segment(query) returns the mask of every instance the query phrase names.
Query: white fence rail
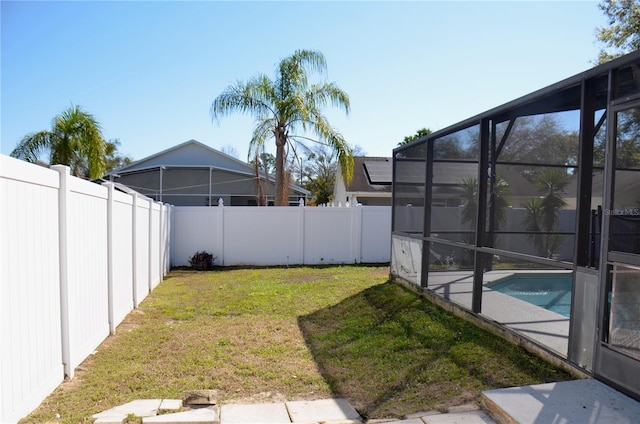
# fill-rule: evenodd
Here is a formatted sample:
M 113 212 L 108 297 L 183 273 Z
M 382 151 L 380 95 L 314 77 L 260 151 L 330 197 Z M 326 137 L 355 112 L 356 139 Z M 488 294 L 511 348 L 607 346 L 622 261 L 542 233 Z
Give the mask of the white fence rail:
M 391 208 L 383 206 L 361 206 L 344 208 L 314 207 L 176 207 L 172 208 L 171 260 L 173 266 L 188 266 L 190 257 L 197 251 L 207 251 L 216 257 L 215 264 L 225 266 L 248 265 L 268 265 L 381 263 L 390 261 Z
M 75 369 L 146 295 L 158 284 L 169 268 L 169 237 L 170 207 L 156 203 L 143 196 L 118 192 L 110 182 L 102 186 L 70 176 L 68 167 L 58 166 L 48 169 L 0 155 L 0 422 L 15 422 L 30 412 L 67 376 L 72 377 Z

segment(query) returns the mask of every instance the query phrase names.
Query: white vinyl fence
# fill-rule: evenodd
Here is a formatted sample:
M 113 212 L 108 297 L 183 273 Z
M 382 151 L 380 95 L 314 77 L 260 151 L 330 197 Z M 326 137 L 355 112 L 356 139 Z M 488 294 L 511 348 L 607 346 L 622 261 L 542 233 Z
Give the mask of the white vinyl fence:
M 49 169 L 0 155 L 0 423 L 15 422 L 29 413 L 67 376 L 73 377 L 74 369 L 109 335 L 131 310 L 139 304 L 169 270 L 169 230 L 171 208 L 135 193 L 127 194 L 119 191 L 110 183 L 100 185 L 70 176 L 68 166 L 54 166 Z
M 185 207 L 172 207 L 172 233 L 171 238 L 172 266 L 189 266 L 189 260 L 195 252 L 204 250 L 216 256 L 215 265 L 229 266 L 244 265 L 299 265 L 373 263 L 385 263 L 390 261 L 391 219 L 391 207 L 384 206 L 326 207 Z

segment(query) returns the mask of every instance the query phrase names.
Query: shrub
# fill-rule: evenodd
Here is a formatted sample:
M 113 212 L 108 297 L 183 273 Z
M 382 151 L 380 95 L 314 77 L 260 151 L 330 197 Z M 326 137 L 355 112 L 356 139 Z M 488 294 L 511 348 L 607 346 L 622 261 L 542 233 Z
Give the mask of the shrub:
M 208 270 L 212 270 L 214 262 L 217 257 L 215 257 L 211 254 L 205 251 L 197 251 L 189 260 L 191 267 L 197 270 L 203 271 Z

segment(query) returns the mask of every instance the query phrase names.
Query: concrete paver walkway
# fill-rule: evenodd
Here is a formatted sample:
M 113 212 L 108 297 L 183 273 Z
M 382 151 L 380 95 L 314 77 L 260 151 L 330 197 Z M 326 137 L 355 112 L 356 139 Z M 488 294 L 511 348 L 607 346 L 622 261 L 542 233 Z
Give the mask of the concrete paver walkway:
M 640 403 L 596 380 L 586 379 L 485 391 L 482 395 L 483 410 L 478 410 L 475 404 L 453 408 L 447 413 L 428 412 L 412 414 L 404 420 L 369 420 L 367 424 L 492 424 L 499 422 L 527 424 L 532 423 L 601 424 L 632 424 L 640 422 Z M 171 413 L 166 411 L 180 411 L 181 400 L 146 399 L 128 403 L 94 415 L 96 424 L 122 424 L 130 413 L 143 418 L 143 423 L 183 424 L 188 423 L 229 424 L 289 424 L 294 423 L 317 424 L 362 424 L 363 420 L 355 409 L 344 399 L 329 399 L 310 401 L 292 401 L 276 403 L 242 404 L 224 404 Z
M 143 423 L 161 423 L 165 424 L 192 423 L 225 424 L 282 424 L 299 423 L 354 424 L 364 422 L 357 411 L 344 399 L 328 399 L 312 401 L 295 401 L 280 403 L 241 404 L 225 404 L 220 407 L 216 406 L 156 415 L 161 411 L 179 411 L 181 404 L 180 400 L 144 399 L 131 402 L 93 415 L 96 424 L 122 424 L 130 413 L 143 419 Z M 170 405 L 175 408 L 162 408 L 161 405 Z

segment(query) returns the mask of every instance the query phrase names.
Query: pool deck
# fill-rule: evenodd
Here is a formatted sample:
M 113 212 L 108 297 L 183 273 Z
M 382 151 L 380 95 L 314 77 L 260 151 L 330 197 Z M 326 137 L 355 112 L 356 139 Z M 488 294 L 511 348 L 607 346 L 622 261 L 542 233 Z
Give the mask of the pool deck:
M 504 325 L 566 357 L 568 350 L 568 343 L 570 320 L 564 316 L 496 291 L 490 289 L 487 284 L 507 278 L 516 274 L 544 274 L 557 273 L 566 275 L 567 271 L 555 271 L 502 270 L 498 271 L 490 271 L 484 274 L 485 286 L 483 290 L 481 315 Z M 470 309 L 472 304 L 473 273 L 469 271 L 442 271 L 429 274 L 429 285 L 428 289 L 448 300 Z

